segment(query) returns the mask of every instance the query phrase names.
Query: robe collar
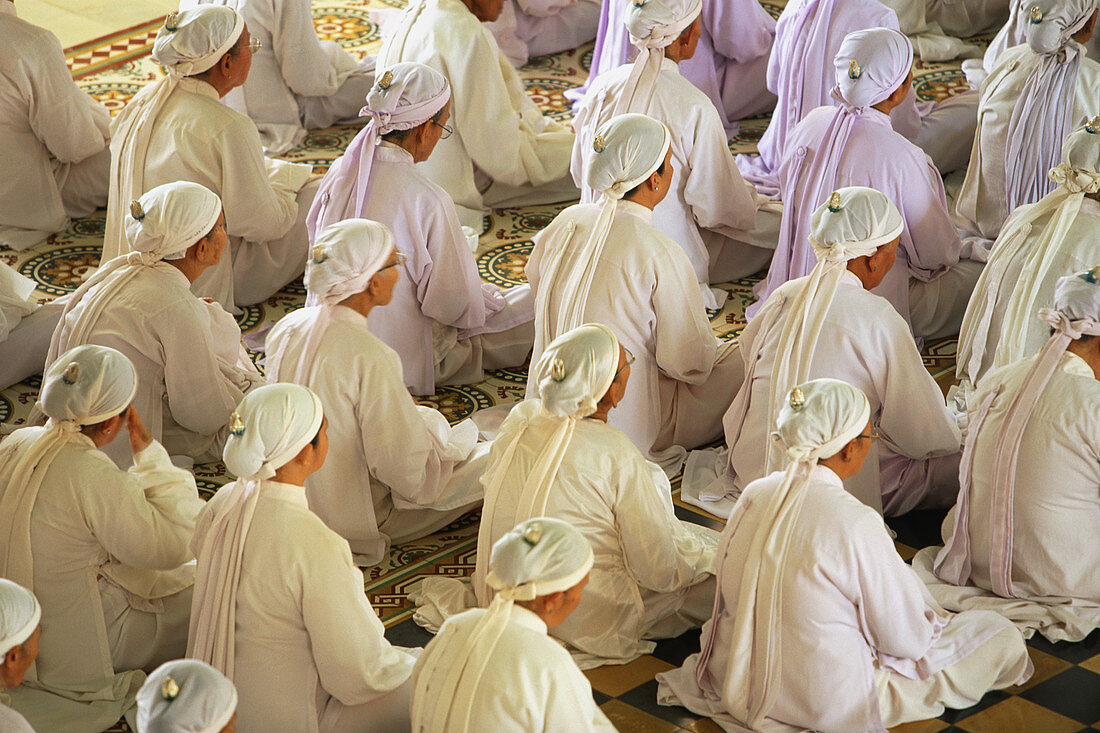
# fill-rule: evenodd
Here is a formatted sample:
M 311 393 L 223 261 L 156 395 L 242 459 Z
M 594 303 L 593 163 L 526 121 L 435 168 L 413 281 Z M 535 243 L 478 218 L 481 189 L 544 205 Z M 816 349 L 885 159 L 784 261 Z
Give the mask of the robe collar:
M 367 329 L 368 325 L 368 319 L 354 309 L 341 305 L 337 305 L 332 308 L 332 313 L 331 317 L 333 321 L 340 321 L 352 324 L 362 328 Z
M 415 161 L 411 153 L 400 146 L 382 139 L 375 152 L 376 159 L 392 161 L 413 165 Z
M 548 629 L 544 621 L 536 614 L 528 609 L 518 605 L 513 605 L 508 623 L 517 625 L 544 634 L 548 634 Z
M 308 509 L 308 504 L 304 487 L 270 480 L 266 480 L 262 482 L 262 497 L 283 501 L 303 508 Z
M 1059 366 L 1059 370 L 1069 375 L 1095 379 L 1095 375 L 1092 369 L 1084 359 L 1071 352 L 1067 351 L 1062 355 Z
M 206 81 L 191 77 L 186 77 L 180 80 L 178 88 L 198 95 L 207 97 L 214 100 L 220 100 L 216 89 Z
M 14 3 L 7 0 L 2 0 L 0 3 L 0 15 L 10 15 L 18 17 L 17 10 Z
M 885 114 L 879 110 L 869 106 L 861 115 L 860 119 L 893 129 L 890 116 Z
M 816 486 L 824 484 L 845 492 L 843 482 L 837 474 L 832 469 L 820 464 L 815 464 L 810 471 L 810 483 Z
M 621 199 L 616 202 L 616 214 L 620 213 L 629 214 L 642 220 L 646 223 L 652 225 L 653 221 L 653 210 L 629 200 Z
M 842 274 L 840 279 L 840 283 L 857 287 L 863 290 L 863 284 L 855 274 L 846 269 Z

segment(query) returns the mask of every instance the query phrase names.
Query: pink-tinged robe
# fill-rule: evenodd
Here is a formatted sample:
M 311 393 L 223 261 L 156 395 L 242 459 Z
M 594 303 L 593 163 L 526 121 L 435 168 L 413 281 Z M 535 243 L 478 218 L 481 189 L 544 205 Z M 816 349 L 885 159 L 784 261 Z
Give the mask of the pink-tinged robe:
M 694 56 L 680 63 L 683 76 L 707 95 L 718 111 L 729 138 L 738 133 L 738 120 L 766 112 L 775 105 L 776 97 L 765 84 L 769 56 L 775 33 L 775 22 L 757 0 L 704 0 L 702 7 L 702 34 Z M 604 0 L 589 76 L 584 86 L 566 94 L 569 99 L 579 100 L 600 75 L 631 61 L 635 54 L 624 22 L 632 0 Z
M 821 107 L 811 112 L 791 133 L 787 143 L 788 154 L 778 172 L 784 209 L 779 239 L 766 280 L 756 287 L 757 302 L 746 311 L 751 319 L 770 294 L 784 282 L 810 274 L 817 260 L 809 241 L 811 215 L 824 201 L 808 200 L 823 181 L 836 179 L 830 189 L 848 186 L 867 186 L 882 192 L 897 206 L 906 224 L 900 239 L 897 263 L 874 292 L 890 302 L 911 327 L 916 337 L 932 337 L 939 328 L 930 317 L 925 324 L 911 317 L 910 280 L 915 280 L 934 288 L 935 281 L 959 265 L 962 243 L 949 217 L 943 181 L 924 152 L 893 129 L 889 116 L 871 107 L 853 122 L 850 137 L 835 170 L 823 171 L 817 161 L 825 158 L 830 142 L 824 139 L 838 108 Z M 938 295 L 940 310 L 949 314 L 948 334 L 952 323 L 956 331 L 980 268 L 975 268 L 970 276 Z
M 847 493 L 837 475 L 822 465 L 813 466 L 800 513 L 794 518 L 778 584 L 782 614 L 778 643 L 779 685 L 763 731 L 811 729 L 830 733 L 877 732 L 904 722 L 939 716 L 946 706 L 964 708 L 976 703 L 987 691 L 1027 681 L 1033 671 L 1023 639 L 1005 619 L 987 612 L 947 614 L 931 603 L 923 584 L 897 553 L 881 517 Z M 713 719 L 726 730 L 742 731 L 731 703 L 752 680 L 730 673 L 731 635 L 746 563 L 757 528 L 768 519 L 765 508 L 785 475 L 778 471 L 747 486 L 723 532 L 718 551 L 719 588 L 712 618 L 702 629 L 701 652 L 690 656 L 681 668 L 658 674 L 658 702 L 668 705 L 679 704 Z
M 961 489 L 958 502 L 942 526 L 945 548 L 925 548 L 913 561 L 935 597 L 946 609 L 992 609 L 1012 620 L 1030 637 L 1036 630 L 1052 641 L 1080 641 L 1100 624 L 1100 507 L 1100 384 L 1088 364 L 1074 353 L 1064 353 L 1026 422 L 1017 454 L 999 455 L 998 444 L 1010 405 L 1038 356 L 1033 356 L 989 373 L 972 400 L 971 429 L 967 447 L 973 457 L 969 483 Z M 1016 460 L 1015 479 L 1005 497 L 995 495 L 991 479 L 995 465 Z M 991 568 L 1006 560 L 1014 598 L 1003 597 L 994 590 Z M 966 570 L 961 587 L 932 573 L 947 576 L 940 565 L 962 561 Z M 964 504 L 968 506 L 966 526 L 955 527 Z
M 512 64 L 517 67 L 525 65 L 532 58 L 573 49 L 596 38 L 601 11 L 601 0 L 505 0 L 500 17 L 487 25 L 496 39 L 501 50 Z

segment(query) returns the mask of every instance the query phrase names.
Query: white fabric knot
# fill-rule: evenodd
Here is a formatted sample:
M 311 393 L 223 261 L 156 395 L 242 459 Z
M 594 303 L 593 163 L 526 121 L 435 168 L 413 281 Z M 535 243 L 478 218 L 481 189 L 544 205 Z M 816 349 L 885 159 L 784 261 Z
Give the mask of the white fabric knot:
M 1047 323 L 1058 333 L 1065 334 L 1075 341 L 1085 335 L 1100 335 L 1100 322 L 1090 317 L 1071 321 L 1063 312 L 1050 308 L 1041 308 L 1038 313 L 1039 319 Z
M 1100 192 L 1100 172 L 1075 169 L 1066 163 L 1062 163 L 1050 170 L 1048 174 L 1050 179 L 1064 187 L 1071 193 L 1079 193 L 1090 194 Z

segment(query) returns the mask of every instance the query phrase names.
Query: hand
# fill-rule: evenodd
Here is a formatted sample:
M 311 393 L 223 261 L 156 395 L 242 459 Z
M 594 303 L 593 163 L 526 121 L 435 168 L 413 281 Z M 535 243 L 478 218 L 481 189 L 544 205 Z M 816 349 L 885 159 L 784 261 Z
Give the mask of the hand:
M 153 442 L 152 436 L 142 422 L 135 409 L 132 406 L 128 408 L 125 419 L 133 454 L 136 455 L 142 451 Z
M 201 300 L 209 304 L 216 304 L 217 302 L 216 300 L 210 297 L 202 297 Z

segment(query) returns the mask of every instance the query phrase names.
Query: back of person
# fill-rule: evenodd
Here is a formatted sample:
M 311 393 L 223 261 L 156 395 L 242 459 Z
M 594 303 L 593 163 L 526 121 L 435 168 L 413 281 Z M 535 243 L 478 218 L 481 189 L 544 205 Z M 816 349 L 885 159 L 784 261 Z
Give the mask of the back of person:
M 1052 596 L 1100 602 L 1100 563 L 1095 540 L 1100 524 L 1100 447 L 1098 440 L 1100 386 L 1085 360 L 1066 352 L 1030 416 L 1017 455 L 1011 514 L 1013 523 L 1012 584 L 1019 596 L 1037 598 Z M 997 443 L 1012 396 L 1016 394 L 1036 358 L 1031 357 L 988 374 L 972 403 L 980 406 L 994 389 L 999 392 L 975 444 L 971 482 L 969 536 L 971 551 L 971 582 L 987 590 L 992 588 L 990 577 L 990 517 L 1006 509 L 991 506 L 990 483 L 997 460 Z

